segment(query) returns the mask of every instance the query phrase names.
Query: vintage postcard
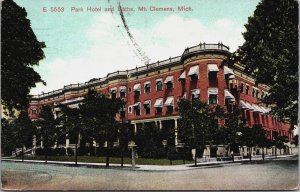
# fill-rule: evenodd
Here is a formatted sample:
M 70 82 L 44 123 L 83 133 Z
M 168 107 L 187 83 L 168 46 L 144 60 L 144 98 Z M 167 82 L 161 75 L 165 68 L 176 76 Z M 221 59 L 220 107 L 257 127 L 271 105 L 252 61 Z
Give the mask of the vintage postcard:
M 1 190 L 238 190 L 299 190 L 298 159 L 298 16 L 298 2 L 294 0 L 164 0 L 1 0 Z

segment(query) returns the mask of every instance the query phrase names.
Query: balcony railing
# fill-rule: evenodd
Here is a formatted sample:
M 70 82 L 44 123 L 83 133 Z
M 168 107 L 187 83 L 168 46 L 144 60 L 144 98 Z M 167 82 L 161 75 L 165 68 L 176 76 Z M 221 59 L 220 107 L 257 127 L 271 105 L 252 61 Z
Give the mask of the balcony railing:
M 212 44 L 200 43 L 199 45 L 187 48 L 185 50 L 183 54 L 184 55 L 195 52 L 207 50 L 220 50 L 229 51 L 229 47 L 224 45 L 221 43 L 216 44 Z

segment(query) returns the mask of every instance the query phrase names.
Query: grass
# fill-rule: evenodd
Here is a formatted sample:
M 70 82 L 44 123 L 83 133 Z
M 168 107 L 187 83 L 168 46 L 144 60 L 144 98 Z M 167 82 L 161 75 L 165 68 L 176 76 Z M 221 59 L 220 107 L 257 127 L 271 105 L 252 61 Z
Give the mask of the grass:
M 140 158 L 136 158 L 135 160 L 136 164 L 145 165 L 170 165 L 170 160 L 166 159 L 156 159 Z M 95 163 L 105 163 L 106 161 L 106 157 L 86 156 L 78 156 L 78 162 Z M 48 156 L 48 161 L 62 161 L 73 162 L 75 161 L 75 157 L 73 156 Z M 29 160 L 45 160 L 45 156 L 25 156 L 24 159 Z M 119 157 L 110 157 L 110 163 L 113 164 L 121 164 L 121 158 Z M 184 164 L 183 160 L 173 160 L 171 165 L 177 165 Z M 125 157 L 124 158 L 124 164 L 131 164 L 131 158 Z M 193 161 L 187 161 L 186 159 L 185 164 L 193 163 Z M 16 159 L 22 159 L 22 157 L 16 157 Z

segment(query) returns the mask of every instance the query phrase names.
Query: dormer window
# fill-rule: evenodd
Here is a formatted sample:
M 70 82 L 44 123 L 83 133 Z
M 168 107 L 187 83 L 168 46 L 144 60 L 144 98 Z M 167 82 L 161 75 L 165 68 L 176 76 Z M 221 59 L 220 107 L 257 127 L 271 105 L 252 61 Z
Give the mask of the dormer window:
M 173 87 L 173 76 L 170 76 L 166 77 L 166 78 L 164 82 L 166 84 L 166 88 L 168 89 L 172 89 Z

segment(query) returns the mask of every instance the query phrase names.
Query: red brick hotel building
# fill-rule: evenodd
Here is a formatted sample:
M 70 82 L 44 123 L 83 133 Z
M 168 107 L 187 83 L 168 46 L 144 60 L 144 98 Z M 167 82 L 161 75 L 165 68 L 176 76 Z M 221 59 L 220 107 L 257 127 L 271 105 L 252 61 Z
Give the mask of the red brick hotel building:
M 264 97 L 268 92 L 268 86 L 262 85 L 255 86 L 253 77 L 247 75 L 243 72 L 244 66 L 237 64 L 230 68 L 222 65 L 222 61 L 230 54 L 229 47 L 222 44 L 207 44 L 203 43 L 190 48 L 186 48 L 182 55 L 154 63 L 128 70 L 109 73 L 105 78 L 93 79 L 85 83 L 68 85 L 61 89 L 46 93 L 34 96 L 30 104 L 29 114 L 31 119 L 37 119 L 42 105 L 52 105 L 55 112 L 60 110 L 54 107 L 59 103 L 63 103 L 75 108 L 82 100 L 88 89 L 93 88 L 112 97 L 123 97 L 127 102 L 125 119 L 130 121 L 135 131 L 146 123 L 155 123 L 161 128 L 164 126 L 173 126 L 177 131 L 177 121 L 179 116 L 175 109 L 180 98 L 184 97 L 188 99 L 194 98 L 198 98 L 211 104 L 218 104 L 224 107 L 227 112 L 231 110 L 232 105 L 237 103 L 239 104 L 242 115 L 250 127 L 254 124 L 261 124 L 267 132 L 267 137 L 271 139 L 274 134 L 285 135 L 291 140 L 293 135 L 289 130 L 289 125 L 282 122 L 277 118 L 273 117 L 269 114 L 270 108 L 266 107 L 260 102 L 260 98 Z M 223 124 L 225 120 L 222 120 L 218 123 Z

